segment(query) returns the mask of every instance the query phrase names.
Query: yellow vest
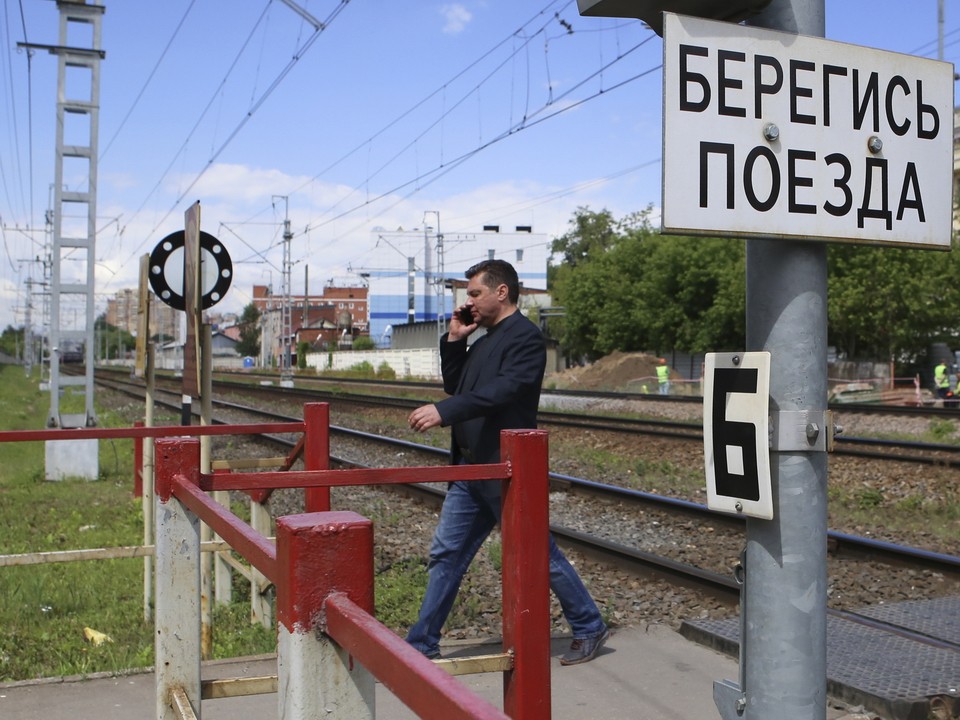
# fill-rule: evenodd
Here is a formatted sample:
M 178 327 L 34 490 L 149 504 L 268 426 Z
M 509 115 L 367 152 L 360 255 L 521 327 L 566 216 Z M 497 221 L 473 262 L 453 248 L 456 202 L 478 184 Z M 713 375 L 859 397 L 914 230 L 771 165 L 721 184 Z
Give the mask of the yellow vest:
M 945 363 L 942 363 L 935 367 L 935 384 L 940 388 L 949 387 L 949 379 L 947 373 L 947 367 Z

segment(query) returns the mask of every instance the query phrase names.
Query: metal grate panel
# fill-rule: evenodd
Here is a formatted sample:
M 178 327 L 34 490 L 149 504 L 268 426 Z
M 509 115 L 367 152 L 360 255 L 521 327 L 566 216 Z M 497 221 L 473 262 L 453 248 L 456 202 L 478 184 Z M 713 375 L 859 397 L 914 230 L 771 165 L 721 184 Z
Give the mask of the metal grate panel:
M 946 597 L 925 601 L 908 601 L 867 607 L 856 612 L 865 616 L 954 644 L 960 649 L 960 597 Z
M 885 629 L 828 614 L 827 621 L 827 689 L 832 696 L 861 705 L 892 720 L 923 720 L 929 716 L 931 698 L 939 696 L 960 697 L 960 649 L 931 645 L 897 633 L 896 628 Z M 943 598 L 930 601 L 912 601 L 861 609 L 858 614 L 924 634 L 942 641 L 956 642 L 960 632 L 960 598 Z M 681 631 L 686 637 L 736 656 L 739 649 L 739 618 L 720 620 L 684 621 Z

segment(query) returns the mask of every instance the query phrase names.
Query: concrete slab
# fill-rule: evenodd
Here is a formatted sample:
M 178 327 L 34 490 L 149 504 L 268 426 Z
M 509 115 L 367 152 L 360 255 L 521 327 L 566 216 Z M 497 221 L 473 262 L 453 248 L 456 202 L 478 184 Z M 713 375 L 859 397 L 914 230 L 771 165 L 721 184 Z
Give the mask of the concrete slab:
M 720 718 L 712 698 L 714 680 L 737 679 L 737 661 L 714 650 L 688 640 L 663 625 L 618 628 L 595 660 L 589 663 L 570 667 L 559 666 L 558 657 L 567 649 L 570 639 L 555 639 L 552 644 L 552 720 L 621 720 L 628 717 L 646 720 L 666 720 Z M 65 680 L 50 680 L 0 685 L 0 718 L 7 720 L 131 720 L 155 717 L 154 678 L 152 672 L 126 676 Z M 205 701 L 202 710 L 203 720 L 235 720 L 240 717 L 277 718 L 277 698 L 273 694 Z M 276 674 L 276 659 L 272 656 L 204 663 L 204 678 L 251 677 Z M 377 687 L 377 720 L 411 720 L 416 717 L 381 685 Z M 502 683 L 500 674 L 465 676 L 461 679 L 491 703 L 501 706 Z M 490 648 L 444 643 L 443 651 L 446 656 L 488 653 Z

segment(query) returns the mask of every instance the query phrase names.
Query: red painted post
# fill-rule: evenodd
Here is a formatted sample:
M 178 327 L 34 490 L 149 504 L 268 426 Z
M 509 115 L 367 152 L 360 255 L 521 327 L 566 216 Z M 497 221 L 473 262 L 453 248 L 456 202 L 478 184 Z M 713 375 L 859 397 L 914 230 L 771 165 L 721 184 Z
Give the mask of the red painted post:
M 501 460 L 512 466 L 511 480 L 504 481 L 502 522 L 503 634 L 504 648 L 514 652 L 514 668 L 504 673 L 504 712 L 514 720 L 549 720 L 551 714 L 550 657 L 548 458 L 547 432 L 538 430 L 511 430 L 501 434 Z
M 277 519 L 276 546 L 278 569 L 277 596 L 277 620 L 292 632 L 312 631 L 319 621 L 322 603 L 331 592 L 344 592 L 355 602 L 371 614 L 374 610 L 373 540 L 372 521 L 349 510 L 319 514 L 309 513 L 285 516 Z
M 323 603 L 331 593 L 342 592 L 371 614 L 374 607 L 373 546 L 372 522 L 352 512 L 294 514 L 278 519 L 276 544 L 278 569 L 277 588 L 279 704 L 279 716 L 285 720 L 309 720 L 320 717 L 334 717 L 355 720 L 373 720 L 375 711 L 375 682 L 372 674 L 327 636 L 315 630 L 324 628 Z
M 307 403 L 304 407 L 305 432 L 304 455 L 304 466 L 306 470 L 329 470 L 330 445 L 329 440 L 329 403 Z M 305 508 L 307 512 L 325 512 L 330 510 L 330 488 L 306 488 L 305 493 Z
M 134 484 L 133 497 L 140 498 L 143 494 L 143 461 L 144 455 L 143 438 L 138 436 L 134 438 Z M 133 426 L 138 428 L 144 426 L 144 421 L 135 421 Z

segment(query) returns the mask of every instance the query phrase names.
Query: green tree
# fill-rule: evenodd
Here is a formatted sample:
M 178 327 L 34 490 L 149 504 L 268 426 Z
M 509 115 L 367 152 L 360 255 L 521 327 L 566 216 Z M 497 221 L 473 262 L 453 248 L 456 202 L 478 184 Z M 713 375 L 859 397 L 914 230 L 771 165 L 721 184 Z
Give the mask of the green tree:
M 370 350 L 375 349 L 375 341 L 367 335 L 363 335 L 355 338 L 352 344 L 352 349 L 357 351 L 364 350 Z
M 94 326 L 94 332 L 96 340 L 104 359 L 114 359 L 126 354 L 135 350 L 136 344 L 136 339 L 130 332 L 107 322 L 105 312 L 95 319 Z
M 571 222 L 569 231 L 553 241 L 551 245 L 551 253 L 558 255 L 565 266 L 572 268 L 591 257 L 595 257 L 610 248 L 617 240 L 619 236 L 618 225 L 610 212 L 605 209 L 599 212 L 591 212 L 587 207 L 578 207 Z
M 9 324 L 0 335 L 0 352 L 12 357 L 16 357 L 21 353 L 24 340 L 24 327 L 16 328 Z
M 635 255 L 648 232 L 647 213 L 636 213 L 618 222 L 607 209 L 595 214 L 583 206 L 576 210 L 568 232 L 552 243 L 551 250 L 555 257 L 559 256 L 560 263 L 548 269 L 548 280 L 556 303 L 565 308 L 563 319 L 552 319 L 548 326 L 552 334 L 560 338 L 566 352 L 570 355 L 592 359 L 632 344 L 631 339 L 641 333 L 634 320 L 640 313 L 631 296 L 632 285 L 618 276 L 616 262 L 625 262 L 633 266 L 634 261 L 620 255 Z
M 621 220 L 614 220 L 606 210 L 590 218 L 588 209 L 578 209 L 570 232 L 552 245 L 565 259 L 554 271 L 552 289 L 557 303 L 565 308 L 565 318 L 557 325 L 563 346 L 570 355 L 593 359 L 617 350 L 626 351 L 681 349 L 691 352 L 743 347 L 745 330 L 744 301 L 744 246 L 742 241 L 711 238 L 668 237 L 657 234 L 648 223 L 649 211 L 632 214 Z
M 925 353 L 930 344 L 941 341 L 955 348 L 960 340 L 957 312 L 960 301 L 960 259 L 956 248 L 948 254 L 926 250 L 870 247 L 837 244 L 828 249 L 828 340 L 842 353 L 852 359 L 892 359 L 909 363 Z
M 239 321 L 240 338 L 236 346 L 237 353 L 242 356 L 258 357 L 260 353 L 260 338 L 261 334 L 260 321 L 261 314 L 255 303 L 251 302 L 243 308 Z
M 647 242 L 648 251 L 642 277 L 637 279 L 640 302 L 647 315 L 647 347 L 656 350 L 679 349 L 690 353 L 743 348 L 745 341 L 745 250 L 743 241 L 725 238 L 699 238 L 653 235 Z
M 607 209 L 596 213 L 582 207 L 576 210 L 566 233 L 552 242 L 553 262 L 548 269 L 548 283 L 556 305 L 564 307 L 564 317 L 550 319 L 548 327 L 569 355 L 593 360 L 614 351 L 650 350 L 662 353 L 672 349 L 694 352 L 745 348 L 746 302 L 744 241 L 735 239 L 662 236 L 648 225 L 649 210 L 616 219 Z M 925 356 L 932 343 L 943 343 L 960 350 L 960 248 L 955 240 L 952 252 L 832 243 L 828 250 L 828 340 L 843 355 L 852 359 L 892 360 L 909 365 Z

